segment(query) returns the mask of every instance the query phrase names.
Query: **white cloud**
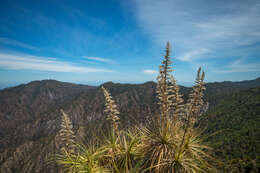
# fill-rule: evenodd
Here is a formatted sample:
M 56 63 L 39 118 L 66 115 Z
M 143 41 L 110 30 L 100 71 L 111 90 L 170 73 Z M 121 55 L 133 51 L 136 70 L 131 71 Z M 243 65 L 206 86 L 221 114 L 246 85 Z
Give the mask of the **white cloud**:
M 116 62 L 110 59 L 98 57 L 92 57 L 84 56 L 84 58 L 91 60 L 92 60 L 105 63 L 113 64 L 117 63 Z
M 243 12 L 242 9 L 240 14 L 236 14 L 230 13 L 226 15 L 220 15 L 216 17 L 212 17 L 208 20 L 203 22 L 203 21 L 194 24 L 195 27 L 200 30 L 201 35 L 202 39 L 209 40 L 213 39 L 213 43 L 219 41 L 221 45 L 230 46 L 237 46 L 250 45 L 260 41 L 260 36 L 259 32 L 260 28 L 260 23 L 255 20 L 260 17 L 260 11 L 259 13 L 260 4 L 258 3 L 251 7 L 247 7 Z
M 176 57 L 181 60 L 192 62 L 194 59 L 215 57 L 216 54 L 221 53 L 221 55 L 230 53 L 230 50 L 236 50 L 233 54 L 243 54 L 242 49 L 237 47 L 244 46 L 249 46 L 260 42 L 260 22 L 256 22 L 260 17 L 260 2 L 256 0 L 248 1 L 211 1 L 213 2 L 199 0 L 195 2 L 190 2 L 178 0 L 134 0 L 135 9 L 134 9 L 139 25 L 145 33 L 147 33 L 160 45 L 164 45 L 168 40 L 173 43 L 173 47 L 176 52 Z M 204 54 L 210 52 L 209 56 Z
M 34 70 L 45 71 L 66 72 L 78 72 L 82 73 L 95 72 L 112 72 L 111 70 L 96 68 L 86 67 L 74 65 L 70 63 L 58 60 L 54 58 L 26 55 L 9 54 L 5 53 L 0 53 L 0 67 L 7 69 L 18 70 Z
M 239 59 L 234 61 L 231 64 L 221 69 L 215 70 L 212 72 L 219 73 L 234 73 L 251 72 L 260 72 L 260 64 L 259 62 L 253 63 L 244 63 Z
M 8 45 L 15 46 L 28 49 L 33 50 L 39 50 L 38 48 L 27 44 L 19 41 L 7 38 L 1 37 L 0 38 L 0 43 Z
M 207 49 L 203 48 L 197 50 L 193 50 L 189 52 L 185 53 L 182 55 L 175 57 L 178 59 L 184 61 L 191 61 L 191 60 L 196 58 L 200 58 L 200 56 L 205 55 L 205 54 L 211 52 Z
M 143 71 L 145 74 L 156 74 L 157 72 L 158 71 L 147 69 Z

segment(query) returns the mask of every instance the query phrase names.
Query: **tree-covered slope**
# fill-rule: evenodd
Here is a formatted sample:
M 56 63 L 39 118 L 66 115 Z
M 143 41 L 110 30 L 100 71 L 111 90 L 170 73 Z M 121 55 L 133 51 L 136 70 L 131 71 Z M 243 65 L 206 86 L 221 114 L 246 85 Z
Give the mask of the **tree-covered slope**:
M 213 107 L 219 103 L 223 98 L 232 94 L 238 92 L 252 88 L 259 87 L 260 85 L 260 78 L 258 78 L 254 80 L 250 80 L 235 82 L 228 81 L 222 82 L 218 82 L 208 83 L 206 84 L 205 99 L 207 101 L 210 103 L 210 107 Z
M 259 157 L 260 155 L 260 87 L 256 87 L 248 90 L 234 93 L 228 96 L 223 98 L 215 107 L 208 111 L 204 117 L 204 124 L 206 121 L 207 129 L 207 133 L 211 134 L 217 132 L 217 134 L 210 137 L 210 141 L 215 149 L 216 154 L 225 162 L 225 165 L 229 170 L 231 167 L 235 169 L 239 172 L 239 169 L 249 169 L 255 167 L 260 167 L 259 163 L 260 163 Z

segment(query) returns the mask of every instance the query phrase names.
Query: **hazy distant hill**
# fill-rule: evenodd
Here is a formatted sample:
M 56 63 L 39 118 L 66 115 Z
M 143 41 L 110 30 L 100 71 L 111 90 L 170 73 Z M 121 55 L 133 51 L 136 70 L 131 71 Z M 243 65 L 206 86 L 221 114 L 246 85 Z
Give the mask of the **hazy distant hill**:
M 0 90 L 10 87 L 18 85 L 16 84 L 10 84 L 0 83 Z
M 242 91 L 240 90 L 245 90 L 250 88 L 259 87 L 260 82 L 260 78 L 258 78 L 254 80 L 249 80 L 237 82 L 227 82 L 229 81 L 222 82 L 218 82 L 210 83 L 206 84 L 206 88 L 205 97 L 207 101 L 214 105 L 218 103 L 220 99 L 224 97 L 222 96 L 227 96 L 235 92 Z
M 99 122 L 95 120 L 104 119 L 104 97 L 99 87 L 94 87 L 82 85 L 78 85 L 50 80 L 36 81 L 23 85 L 6 89 L 0 91 L 0 172 L 27 172 L 57 172 L 55 165 L 46 165 L 46 159 L 51 155 L 57 151 L 57 139 L 56 135 L 59 129 L 60 121 L 60 110 L 61 108 L 68 113 L 73 122 L 75 131 L 79 134 L 87 134 L 89 128 L 100 124 L 92 122 Z M 120 109 L 122 125 L 130 125 L 138 121 L 146 121 L 146 119 L 158 112 L 158 106 L 156 103 L 156 83 L 152 82 L 137 85 L 131 84 L 117 84 L 111 82 L 103 84 L 110 91 Z M 246 92 L 247 89 L 260 86 L 260 78 L 251 81 L 235 82 L 210 83 L 206 85 L 207 89 L 205 95 L 206 100 L 210 103 L 212 112 L 224 98 L 235 93 Z M 191 89 L 186 87 L 181 87 L 181 91 L 185 98 Z M 209 118 L 209 121 L 216 121 L 215 119 Z M 214 130 L 214 124 L 209 123 Z M 236 111 L 240 110 L 239 106 Z M 233 100 L 232 102 L 227 104 L 233 104 Z

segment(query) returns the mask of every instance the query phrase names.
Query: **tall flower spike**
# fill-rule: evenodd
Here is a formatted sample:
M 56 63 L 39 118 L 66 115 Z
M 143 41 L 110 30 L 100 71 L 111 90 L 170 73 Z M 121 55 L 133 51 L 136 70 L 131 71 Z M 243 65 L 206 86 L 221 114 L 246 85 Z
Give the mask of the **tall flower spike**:
M 62 116 L 61 123 L 61 128 L 59 132 L 59 134 L 61 138 L 61 150 L 70 153 L 74 153 L 75 151 L 75 146 L 76 148 L 75 141 L 75 135 L 74 135 L 72 123 L 70 119 L 66 113 L 61 109 Z
M 203 101 L 203 92 L 205 89 L 204 82 L 205 74 L 203 71 L 201 76 L 201 67 L 200 67 L 197 72 L 197 75 L 196 80 L 191 93 L 189 96 L 188 102 L 185 106 L 185 112 L 184 125 L 185 127 L 180 146 L 181 148 L 184 144 L 184 140 L 186 139 L 187 132 L 188 134 L 189 132 L 197 121 L 199 116 L 204 102 Z
M 189 97 L 189 99 L 187 105 L 187 119 L 190 127 L 191 126 L 195 124 L 197 120 L 199 115 L 200 115 L 201 109 L 204 103 L 203 98 L 203 92 L 205 89 L 204 82 L 205 74 L 203 71 L 201 75 L 201 67 L 200 67 L 197 72 L 197 78 L 196 76 L 195 86 L 193 86 L 193 89 Z
M 167 42 L 166 49 L 166 54 L 162 63 L 163 64 L 159 66 L 159 74 L 157 78 L 158 83 L 157 84 L 157 93 L 158 103 L 160 106 L 162 122 L 165 122 L 169 115 L 169 112 L 172 105 L 172 100 L 170 99 L 174 96 L 170 94 L 172 93 L 172 88 L 170 85 L 171 74 L 170 74 L 173 70 L 171 69 L 170 52 L 170 44 L 171 43 Z
M 171 79 L 171 83 L 173 95 L 172 101 L 173 113 L 173 117 L 179 120 L 182 120 L 184 117 L 184 113 L 185 111 L 183 101 L 182 95 L 180 94 L 179 87 L 176 82 L 176 81 L 172 75 Z
M 109 118 L 112 122 L 112 126 L 114 130 L 115 133 L 118 134 L 118 129 L 119 119 L 118 114 L 119 116 L 119 111 L 117 110 L 117 106 L 112 98 L 112 97 L 108 91 L 102 86 L 102 88 L 106 101 L 106 105 L 105 103 L 106 107 L 105 112 L 109 113 L 108 114 L 108 120 Z

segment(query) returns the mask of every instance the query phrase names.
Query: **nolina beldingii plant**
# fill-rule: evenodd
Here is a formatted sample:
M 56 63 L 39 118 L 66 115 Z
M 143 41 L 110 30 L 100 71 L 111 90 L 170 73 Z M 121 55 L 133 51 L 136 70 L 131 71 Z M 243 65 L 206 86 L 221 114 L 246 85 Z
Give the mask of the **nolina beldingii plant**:
M 129 129 L 119 129 L 120 118 L 116 103 L 113 99 L 108 90 L 102 87 L 106 103 L 105 106 L 105 111 L 107 114 L 107 118 L 110 123 L 110 131 L 107 136 L 101 138 L 102 140 L 98 143 L 83 147 L 83 150 L 78 149 L 76 154 L 67 144 L 63 151 L 63 160 L 58 160 L 58 163 L 68 168 L 69 172 L 89 172 L 87 173 L 102 172 L 131 173 L 147 172 L 154 173 L 183 173 L 206 172 L 216 172 L 211 163 L 215 161 L 211 154 L 211 148 L 205 145 L 202 135 L 202 131 L 196 124 L 201 113 L 204 104 L 203 99 L 204 83 L 205 73 L 198 69 L 196 79 L 188 100 L 185 104 L 175 79 L 171 73 L 173 70 L 171 66 L 170 53 L 170 43 L 168 42 L 166 46 L 166 53 L 161 65 L 159 67 L 159 74 L 157 78 L 157 89 L 156 89 L 160 113 L 153 116 L 151 123 L 141 124 Z M 60 130 L 64 133 L 63 137 L 66 137 L 66 133 L 71 134 L 72 127 L 70 130 Z M 65 124 L 63 119 L 62 124 Z M 91 141 L 97 140 L 89 139 Z
M 155 118 L 149 126 L 141 127 L 142 135 L 142 142 L 141 151 L 143 151 L 144 157 L 144 167 L 150 172 L 162 173 L 166 172 L 170 172 L 174 173 L 179 172 L 206 172 L 210 170 L 213 171 L 213 167 L 208 163 L 212 158 L 209 154 L 210 148 L 203 144 L 200 130 L 194 126 L 198 119 L 199 114 L 203 105 L 203 101 L 204 81 L 205 74 L 199 69 L 197 73 L 196 83 L 192 91 L 186 104 L 183 103 L 182 95 L 179 93 L 179 89 L 174 78 L 170 73 L 172 72 L 170 57 L 170 44 L 168 41 L 166 48 L 166 54 L 161 66 L 159 66 L 159 72 L 157 88 L 158 98 L 158 103 L 160 106 L 160 116 Z

